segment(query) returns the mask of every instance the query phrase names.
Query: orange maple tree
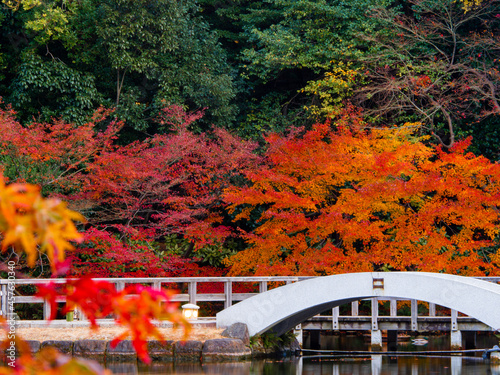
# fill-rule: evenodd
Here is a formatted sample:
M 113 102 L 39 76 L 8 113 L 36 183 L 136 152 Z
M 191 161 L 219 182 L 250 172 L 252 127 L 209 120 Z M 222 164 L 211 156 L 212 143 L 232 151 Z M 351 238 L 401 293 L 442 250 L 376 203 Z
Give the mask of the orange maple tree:
M 272 134 L 267 137 L 269 147 L 266 156 L 269 165 L 257 173 L 247 172 L 251 187 L 227 189 L 225 196 L 237 220 L 249 219 L 250 215 L 261 211 L 259 226 L 245 235 L 250 247 L 230 258 L 231 273 L 235 275 L 253 274 L 264 275 L 322 275 L 345 272 L 398 270 L 440 272 L 465 275 L 500 274 L 500 257 L 495 248 L 495 240 L 499 233 L 500 165 L 466 152 L 470 140 L 459 142 L 450 150 L 429 146 L 410 132 L 411 126 L 401 129 L 374 129 L 370 131 L 352 130 L 345 126 L 333 131 L 329 124 L 317 124 L 310 131 L 293 133 L 288 136 Z

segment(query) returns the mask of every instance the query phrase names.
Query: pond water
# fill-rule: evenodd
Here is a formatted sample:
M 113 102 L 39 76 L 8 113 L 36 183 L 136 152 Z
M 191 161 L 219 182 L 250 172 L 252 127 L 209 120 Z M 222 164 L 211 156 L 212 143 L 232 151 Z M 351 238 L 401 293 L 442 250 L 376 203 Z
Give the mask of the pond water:
M 132 363 L 108 364 L 107 367 L 115 374 L 133 374 L 144 375 L 173 374 L 177 375 L 184 374 L 194 375 L 205 374 L 244 375 L 329 375 L 352 374 L 392 375 L 401 374 L 415 375 L 419 374 L 482 375 L 500 375 L 500 365 L 493 365 L 483 360 L 480 353 L 469 353 L 465 356 L 421 356 L 415 353 L 409 353 L 396 356 L 391 356 L 376 354 L 369 354 L 362 356 L 343 356 L 312 355 L 301 357 L 222 363 L 157 363 L 149 366 Z M 369 340 L 366 336 L 354 335 L 320 335 L 320 349 L 325 350 L 368 350 Z M 410 338 L 399 340 L 397 351 L 416 351 L 449 350 L 449 336 L 445 335 L 427 336 L 428 344 L 421 346 L 412 345 Z M 491 335 L 476 335 L 476 348 L 489 348 L 498 343 L 498 339 Z M 308 337 L 303 346 L 308 347 Z
M 115 374 L 139 374 L 144 375 L 173 374 L 177 375 L 184 374 L 194 375 L 203 374 L 248 375 L 338 375 L 345 374 L 354 375 L 358 374 L 387 375 L 405 374 L 412 375 L 423 374 L 462 375 L 500 375 L 500 365 L 493 365 L 479 358 L 469 357 L 432 357 L 404 356 L 392 357 L 377 355 L 361 358 L 333 357 L 316 357 L 294 358 L 279 360 L 260 360 L 230 363 L 183 363 L 155 364 L 148 366 L 133 364 L 119 364 L 107 366 Z

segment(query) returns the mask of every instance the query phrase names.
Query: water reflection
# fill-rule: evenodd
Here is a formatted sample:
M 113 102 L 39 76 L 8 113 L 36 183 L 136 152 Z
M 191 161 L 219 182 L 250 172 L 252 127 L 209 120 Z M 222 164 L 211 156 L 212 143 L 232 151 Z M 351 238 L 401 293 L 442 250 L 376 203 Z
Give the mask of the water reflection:
M 296 375 L 321 375 L 325 374 L 342 375 L 352 374 L 357 375 L 369 374 L 374 375 L 420 375 L 433 373 L 437 374 L 468 375 L 499 374 L 497 365 L 493 366 L 486 362 L 475 358 L 449 357 L 389 357 L 378 355 L 372 355 L 371 360 L 351 359 L 333 359 L 329 360 L 324 357 L 320 362 L 310 361 L 307 359 L 302 359 L 303 364 L 298 364 Z
M 149 366 L 136 364 L 110 363 L 106 366 L 115 374 L 136 374 L 140 375 L 153 374 L 184 374 L 188 375 L 213 374 L 236 375 L 363 375 L 425 375 L 429 374 L 458 375 L 500 375 L 500 365 L 493 365 L 479 357 L 459 357 L 418 356 L 408 353 L 408 355 L 391 356 L 376 354 L 360 357 L 334 356 L 312 356 L 300 358 L 288 358 L 281 360 L 258 360 L 242 362 L 212 363 L 194 363 L 190 362 L 158 363 Z M 365 337 L 358 335 L 321 335 L 319 342 L 321 349 L 336 350 L 368 350 L 369 340 Z M 412 345 L 410 340 L 398 342 L 397 350 L 401 351 L 436 350 L 444 350 L 449 349 L 449 336 L 428 336 L 428 344 L 423 347 Z M 488 348 L 499 342 L 492 336 L 477 336 L 477 347 Z M 306 341 L 303 347 L 307 347 Z M 386 344 L 383 350 L 387 350 Z
M 370 351 L 370 334 L 363 335 L 359 334 L 322 334 L 317 337 L 317 342 L 313 342 L 312 337 L 309 333 L 304 336 L 304 348 L 308 349 L 311 348 L 323 350 Z M 426 345 L 416 345 L 413 339 L 416 336 L 403 335 L 399 334 L 397 342 L 397 345 L 389 350 L 394 351 L 431 351 L 450 350 L 450 334 L 430 335 L 423 335 L 418 337 L 425 338 Z M 498 339 L 490 333 L 478 333 L 474 338 L 474 346 L 466 349 L 483 348 L 490 348 L 494 345 L 498 344 Z M 384 339 L 383 346 L 383 351 L 389 351 L 388 343 Z M 463 339 L 464 347 L 466 343 Z
M 348 358 L 344 357 L 314 357 L 296 358 L 281 360 L 258 360 L 242 362 L 216 363 L 157 363 L 149 366 L 133 364 L 108 364 L 108 368 L 115 374 L 137 374 L 144 375 L 161 374 L 192 375 L 209 374 L 240 375 L 363 375 L 425 375 L 429 374 L 458 375 L 500 375 L 500 365 L 494 365 L 479 358 L 467 357 L 427 357 L 403 356 L 393 357 L 378 355 L 373 355 L 369 357 Z
M 143 365 L 138 367 L 138 373 L 142 375 L 151 374 L 189 374 L 193 375 L 204 374 L 210 374 L 239 375 L 290 374 L 297 375 L 297 369 L 301 366 L 301 362 L 298 360 L 277 361 L 271 360 L 262 360 L 239 362 L 213 363 L 175 363 L 155 364 L 147 366 Z

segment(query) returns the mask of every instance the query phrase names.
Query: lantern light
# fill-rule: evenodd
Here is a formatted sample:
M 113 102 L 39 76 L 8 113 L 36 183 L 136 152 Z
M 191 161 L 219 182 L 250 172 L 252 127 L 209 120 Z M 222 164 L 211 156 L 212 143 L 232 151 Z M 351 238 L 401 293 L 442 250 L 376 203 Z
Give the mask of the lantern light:
M 185 318 L 189 320 L 194 320 L 198 318 L 198 311 L 200 307 L 194 304 L 188 303 L 189 304 L 182 305 L 182 313 L 184 317 Z

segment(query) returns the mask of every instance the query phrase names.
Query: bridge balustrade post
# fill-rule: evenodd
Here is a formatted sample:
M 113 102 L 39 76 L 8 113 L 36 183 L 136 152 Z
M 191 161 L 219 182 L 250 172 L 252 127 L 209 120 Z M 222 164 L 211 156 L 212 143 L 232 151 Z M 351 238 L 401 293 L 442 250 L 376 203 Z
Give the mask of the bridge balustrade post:
M 359 301 L 353 301 L 351 304 L 351 315 L 354 316 L 358 316 L 359 314 Z
M 391 298 L 390 301 L 390 316 L 392 317 L 396 317 L 397 315 L 397 299 Z
M 152 289 L 157 291 L 161 291 L 161 282 L 159 281 L 154 281 L 152 287 Z M 161 300 L 157 302 L 158 306 L 161 308 L 162 301 Z
M 451 309 L 451 330 L 450 335 L 451 345 L 450 345 L 452 350 L 458 350 L 462 349 L 462 335 L 460 330 L 458 330 L 458 311 L 453 309 Z
M 340 308 L 337 306 L 332 309 L 332 330 L 339 330 L 339 322 Z
M 47 300 L 44 300 L 43 305 L 43 319 L 48 321 L 51 315 L 51 309 L 50 305 Z
M 433 316 L 432 317 L 436 316 L 436 305 L 433 303 L 429 303 L 429 316 Z
M 188 285 L 188 289 L 189 303 L 197 305 L 196 304 L 197 297 L 196 299 L 197 292 L 197 282 L 195 281 L 191 281 Z
M 378 317 L 379 313 L 378 298 L 371 298 L 371 317 L 372 321 L 371 328 L 371 347 L 372 351 L 382 351 L 382 333 L 378 326 Z
M 411 301 L 411 330 L 414 331 L 418 331 L 418 301 L 413 299 Z
M 152 288 L 157 291 L 160 291 L 161 289 L 161 282 L 159 281 L 155 281 L 153 282 L 153 286 Z
M 259 293 L 263 293 L 267 291 L 268 289 L 267 285 L 267 281 L 260 281 L 259 284 Z
M 374 330 L 378 330 L 378 318 L 379 312 L 378 299 L 376 298 L 372 298 L 371 301 L 371 312 L 372 324 L 371 329 Z
M 458 311 L 453 309 L 451 309 L 451 331 L 458 330 Z
M 225 309 L 231 306 L 232 306 L 232 281 L 230 280 L 224 282 L 224 290 L 225 296 L 224 307 Z
M 116 287 L 116 290 L 119 292 L 124 290 L 125 288 L 125 283 L 123 281 L 119 281 L 115 283 Z

